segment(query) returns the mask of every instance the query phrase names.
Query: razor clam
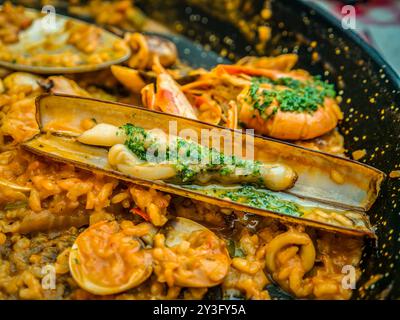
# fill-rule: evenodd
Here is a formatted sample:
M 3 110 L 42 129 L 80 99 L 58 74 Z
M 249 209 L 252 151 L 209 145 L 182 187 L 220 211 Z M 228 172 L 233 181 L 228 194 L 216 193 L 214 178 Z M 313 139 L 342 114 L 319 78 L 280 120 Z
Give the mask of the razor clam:
M 23 145 L 27 150 L 58 161 L 70 163 L 85 169 L 99 171 L 116 178 L 175 194 L 211 203 L 223 207 L 277 218 L 284 221 L 298 223 L 333 231 L 360 236 L 365 235 L 374 236 L 365 212 L 371 207 L 378 195 L 381 184 L 385 176 L 381 171 L 361 163 L 271 139 L 249 135 L 244 133 L 142 108 L 85 98 L 59 95 L 45 95 L 37 98 L 37 118 L 41 133 Z M 254 148 L 254 160 L 263 163 L 275 163 L 289 167 L 296 172 L 298 179 L 292 188 L 277 192 L 249 185 L 229 186 L 219 184 L 206 186 L 177 184 L 169 181 L 151 180 L 143 179 L 117 170 L 108 162 L 108 150 L 102 147 L 86 145 L 76 140 L 85 130 L 82 125 L 88 118 L 98 124 L 106 124 L 119 127 L 129 123 L 148 131 L 158 129 L 172 135 L 193 133 L 200 137 L 206 132 L 211 133 L 203 144 L 209 143 L 217 136 L 220 144 L 218 150 L 233 150 L 244 159 L 251 157 L 250 148 Z M 220 137 L 225 137 L 222 143 Z

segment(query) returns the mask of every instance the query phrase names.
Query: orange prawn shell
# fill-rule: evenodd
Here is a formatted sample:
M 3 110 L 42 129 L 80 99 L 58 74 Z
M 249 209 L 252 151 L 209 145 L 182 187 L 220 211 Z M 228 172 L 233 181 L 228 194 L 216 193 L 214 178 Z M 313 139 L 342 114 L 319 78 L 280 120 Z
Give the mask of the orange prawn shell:
M 259 111 L 254 109 L 252 105 L 244 102 L 239 97 L 241 109 L 239 115 L 240 122 L 244 123 L 249 128 L 253 128 L 256 133 L 279 139 L 288 140 L 306 140 L 315 138 L 324 134 L 335 128 L 343 116 L 339 106 L 333 98 L 325 98 L 323 106 L 319 106 L 317 110 L 311 113 L 305 112 L 290 112 L 280 110 L 275 100 L 267 110 L 268 120 L 261 117 Z M 275 107 L 278 107 L 275 114 L 271 114 Z

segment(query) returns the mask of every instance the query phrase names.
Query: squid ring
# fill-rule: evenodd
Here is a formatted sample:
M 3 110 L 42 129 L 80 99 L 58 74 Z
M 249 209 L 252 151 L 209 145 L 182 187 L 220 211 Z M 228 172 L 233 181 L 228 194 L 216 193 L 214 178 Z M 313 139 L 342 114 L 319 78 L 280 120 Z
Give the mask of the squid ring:
M 300 256 L 302 263 L 303 268 L 305 273 L 311 270 L 314 264 L 315 260 L 316 253 L 315 248 L 311 239 L 307 234 L 296 231 L 288 231 L 277 236 L 270 242 L 268 244 L 266 248 L 266 265 L 267 269 L 271 272 L 276 272 L 276 267 L 275 258 L 278 252 L 284 248 L 291 245 L 295 245 L 300 246 Z

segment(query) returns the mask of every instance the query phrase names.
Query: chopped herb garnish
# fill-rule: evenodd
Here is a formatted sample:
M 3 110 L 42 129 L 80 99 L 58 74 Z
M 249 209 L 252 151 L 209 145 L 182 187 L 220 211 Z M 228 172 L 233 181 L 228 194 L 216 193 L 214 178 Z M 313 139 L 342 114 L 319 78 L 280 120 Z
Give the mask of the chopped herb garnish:
M 219 194 L 219 197 L 224 198 L 228 198 L 233 201 L 248 205 L 252 207 L 258 208 L 297 217 L 302 216 L 302 213 L 299 207 L 294 203 L 288 200 L 281 199 L 277 196 L 268 191 L 256 189 L 255 187 L 248 185 L 230 191 L 226 191 Z
M 138 158 L 142 160 L 146 160 L 146 154 L 145 141 L 147 137 L 147 133 L 146 132 L 143 128 L 132 125 L 134 124 L 126 124 L 121 127 L 125 132 L 127 139 L 125 142 L 125 144 Z
M 290 78 L 281 78 L 275 81 L 265 78 L 261 78 L 253 77 L 248 94 L 250 98 L 253 108 L 259 111 L 260 115 L 268 118 L 277 113 L 278 109 L 287 112 L 307 112 L 312 113 L 316 111 L 318 107 L 323 105 L 324 99 L 327 97 L 334 98 L 336 95 L 333 85 L 321 80 L 321 77 L 314 77 L 313 80 L 306 81 L 302 81 Z M 275 106 L 271 111 L 267 111 L 275 99 L 278 102 L 279 106 Z M 264 83 L 271 84 L 271 88 L 267 89 L 260 86 Z M 277 88 L 277 86 L 284 86 L 288 88 Z

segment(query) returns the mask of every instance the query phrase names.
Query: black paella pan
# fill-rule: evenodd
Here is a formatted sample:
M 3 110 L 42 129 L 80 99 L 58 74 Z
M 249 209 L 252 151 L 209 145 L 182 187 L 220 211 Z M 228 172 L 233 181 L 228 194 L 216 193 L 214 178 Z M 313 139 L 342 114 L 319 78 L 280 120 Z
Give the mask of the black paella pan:
M 201 57 L 201 67 L 210 67 L 226 59 L 235 60 L 246 55 L 274 55 L 291 52 L 299 54 L 299 67 L 307 70 L 314 74 L 321 74 L 335 84 L 342 99 L 341 107 L 346 116 L 338 128 L 345 138 L 346 151 L 350 155 L 353 151 L 366 149 L 366 156 L 360 160 L 387 173 L 400 169 L 400 78 L 375 49 L 369 45 L 353 31 L 343 29 L 340 21 L 309 1 L 303 0 L 239 0 L 235 1 L 225 0 L 139 0 L 135 2 L 145 13 L 205 47 L 220 54 L 219 62 L 213 53 L 204 56 L 193 52 L 186 54 L 189 59 Z M 400 299 L 400 211 L 400 179 L 388 178 L 383 185 L 380 197 L 369 213 L 372 222 L 375 226 L 378 242 L 367 245 L 363 253 L 361 268 L 362 276 L 353 295 L 354 299 Z M 256 30 L 261 24 L 272 27 L 271 39 L 265 47 L 260 47 Z M 272 18 L 260 19 L 262 8 L 272 7 Z M 181 55 L 185 61 L 185 37 L 178 47 Z M 193 47 L 193 43 L 188 43 L 189 49 Z M 318 59 L 314 59 L 317 52 Z M 244 27 L 242 21 L 246 22 Z
M 272 17 L 266 21 L 259 19 L 258 15 L 265 5 L 265 1 L 230 1 L 236 5 L 229 5 L 228 1 L 189 0 L 183 7 L 182 1 L 143 1 L 141 6 L 146 13 L 180 31 L 190 38 L 233 60 L 248 54 L 276 54 L 290 52 L 299 53 L 299 66 L 315 74 L 320 74 L 336 84 L 343 101 L 341 105 L 346 117 L 339 127 L 344 137 L 348 154 L 356 150 L 364 149 L 368 152 L 361 161 L 380 169 L 388 174 L 392 171 L 400 169 L 400 78 L 375 49 L 369 45 L 353 31 L 343 29 L 340 21 L 309 1 L 291 0 L 279 0 L 271 1 Z M 370 213 L 372 223 L 376 226 L 378 242 L 365 247 L 362 260 L 362 276 L 352 297 L 359 299 L 400 299 L 400 205 L 400 179 L 389 178 L 384 184 L 379 200 L 375 204 Z M 261 23 L 272 27 L 272 39 L 262 51 L 257 50 L 257 36 L 252 32 L 251 28 L 257 28 Z M 250 31 L 241 29 L 240 19 L 248 22 Z M 313 52 L 317 52 L 319 57 L 317 61 L 313 58 Z M 372 279 L 375 284 L 367 285 Z

